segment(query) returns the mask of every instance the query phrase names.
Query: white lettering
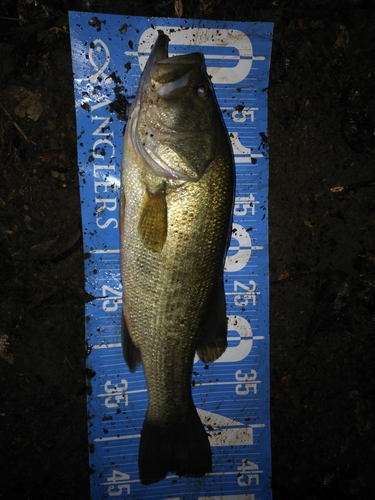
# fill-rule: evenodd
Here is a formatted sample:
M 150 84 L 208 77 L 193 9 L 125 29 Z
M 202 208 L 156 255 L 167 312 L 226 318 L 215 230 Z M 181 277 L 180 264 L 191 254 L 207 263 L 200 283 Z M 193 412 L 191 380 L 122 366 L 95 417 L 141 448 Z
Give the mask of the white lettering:
M 117 198 L 109 199 L 96 198 L 95 200 L 97 204 L 101 203 L 103 205 L 98 208 L 97 207 L 96 213 L 98 214 L 107 209 L 107 210 L 112 211 L 116 210 L 117 206 Z
M 101 146 L 104 145 L 108 145 L 112 148 L 112 153 L 110 157 L 111 158 L 115 157 L 115 147 L 112 142 L 107 139 L 99 139 L 94 143 L 93 148 L 94 154 L 93 152 L 93 157 L 97 159 L 100 158 L 104 158 L 103 151 L 105 153 L 104 146 L 102 152 L 99 153 L 94 152 Z
M 113 102 L 107 99 L 102 102 L 100 102 L 91 106 L 91 111 L 94 111 L 104 106 L 108 105 L 112 103 Z
M 104 170 L 113 170 L 111 171 L 115 172 L 115 165 L 102 165 L 102 166 L 94 164 L 94 177 L 99 177 L 98 173 L 100 173 L 97 171 Z
M 259 108 L 243 108 L 241 111 L 234 109 L 232 116 L 233 121 L 237 123 L 242 123 L 246 121 L 247 117 L 250 117 L 250 121 L 254 123 L 254 111 L 259 110 Z M 237 113 L 241 113 L 241 117 L 237 117 Z
M 94 184 L 95 188 L 94 189 L 95 193 L 98 193 L 97 189 L 101 187 L 103 187 L 103 191 L 108 193 L 107 188 L 110 187 L 111 187 L 113 191 L 116 191 L 116 186 L 113 182 L 109 181 L 99 181 L 101 182 L 95 181 Z
M 106 129 L 108 128 L 109 130 L 109 124 L 111 120 L 111 117 L 105 117 L 93 116 L 91 117 L 92 121 L 103 120 L 102 124 L 91 134 L 94 135 L 98 135 L 113 136 L 113 131 L 108 132 Z
M 253 217 L 255 214 L 255 204 L 259 204 L 259 201 L 256 201 L 252 193 L 247 197 L 236 197 L 233 211 L 234 215 L 239 216 L 245 216 L 247 213 L 249 209 Z
M 118 223 L 117 219 L 113 218 L 108 219 L 105 223 L 101 224 L 98 222 L 102 219 L 100 218 L 96 218 L 96 222 L 97 226 L 101 229 L 105 229 L 108 228 L 113 222 L 113 228 L 116 229 L 118 228 Z

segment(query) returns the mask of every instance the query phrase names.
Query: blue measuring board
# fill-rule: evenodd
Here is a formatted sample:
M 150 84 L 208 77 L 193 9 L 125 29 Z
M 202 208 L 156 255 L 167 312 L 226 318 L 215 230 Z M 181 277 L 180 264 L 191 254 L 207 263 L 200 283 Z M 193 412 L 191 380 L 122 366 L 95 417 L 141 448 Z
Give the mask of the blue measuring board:
M 85 287 L 94 299 L 86 305 L 87 368 L 89 389 L 87 397 L 92 499 L 105 500 L 113 498 L 189 500 L 271 500 L 271 471 L 269 393 L 269 319 L 267 97 L 273 23 L 247 23 L 185 19 L 130 17 L 91 13 L 69 12 L 74 79 L 79 171 L 85 258 Z M 147 392 L 143 369 L 130 373 L 123 359 L 120 338 L 122 286 L 120 277 L 119 240 L 119 193 L 123 139 L 126 122 L 119 110 L 124 112 L 135 97 L 139 79 L 159 29 L 170 37 L 169 55 L 180 54 L 199 50 L 204 54 L 233 147 L 236 167 L 236 186 L 232 238 L 226 261 L 224 277 L 228 320 L 228 349 L 215 363 L 206 364 L 196 358 L 193 366 L 192 391 L 197 410 L 208 434 L 213 456 L 213 472 L 201 478 L 184 478 L 170 474 L 160 482 L 145 486 L 139 482 L 137 461 L 140 434 L 147 405 Z

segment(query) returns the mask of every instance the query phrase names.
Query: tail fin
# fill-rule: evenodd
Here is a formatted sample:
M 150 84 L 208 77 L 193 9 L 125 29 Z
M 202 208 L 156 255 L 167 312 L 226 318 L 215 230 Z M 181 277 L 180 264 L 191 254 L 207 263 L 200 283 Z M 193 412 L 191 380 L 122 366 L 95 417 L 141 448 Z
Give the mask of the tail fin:
M 168 424 L 160 424 L 149 420 L 146 415 L 141 435 L 138 459 L 140 480 L 142 484 L 150 484 L 164 479 L 169 471 L 181 476 L 200 477 L 212 470 L 211 450 L 207 435 L 195 408 L 193 408 L 185 424 L 178 419 Z

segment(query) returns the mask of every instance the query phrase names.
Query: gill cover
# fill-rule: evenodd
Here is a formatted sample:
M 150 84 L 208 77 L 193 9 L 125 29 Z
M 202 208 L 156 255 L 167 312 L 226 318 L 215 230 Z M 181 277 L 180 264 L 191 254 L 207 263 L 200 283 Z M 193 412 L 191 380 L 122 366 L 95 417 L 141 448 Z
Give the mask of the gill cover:
M 142 76 L 127 129 L 129 139 L 136 154 L 155 175 L 163 178 L 194 182 L 199 180 L 212 161 L 215 155 L 215 136 L 213 132 L 218 119 L 217 106 L 213 105 L 215 98 L 205 67 L 203 54 L 199 53 L 168 57 L 168 36 L 159 35 L 148 60 Z

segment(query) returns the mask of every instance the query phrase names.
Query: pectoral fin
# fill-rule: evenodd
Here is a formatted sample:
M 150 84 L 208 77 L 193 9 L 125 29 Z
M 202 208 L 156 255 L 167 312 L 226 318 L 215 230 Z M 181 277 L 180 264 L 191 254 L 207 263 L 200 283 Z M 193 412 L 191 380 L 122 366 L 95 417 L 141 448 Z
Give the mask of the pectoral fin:
M 200 335 L 196 347 L 196 351 L 200 359 L 204 362 L 212 362 L 219 358 L 224 352 L 227 346 L 227 327 L 226 308 L 223 279 L 220 278 L 211 295 L 208 305 L 200 330 Z
M 162 251 L 167 235 L 167 208 L 165 194 L 165 182 L 155 193 L 147 189 L 142 200 L 141 213 L 138 225 L 138 230 L 142 242 L 149 250 L 160 253 Z

